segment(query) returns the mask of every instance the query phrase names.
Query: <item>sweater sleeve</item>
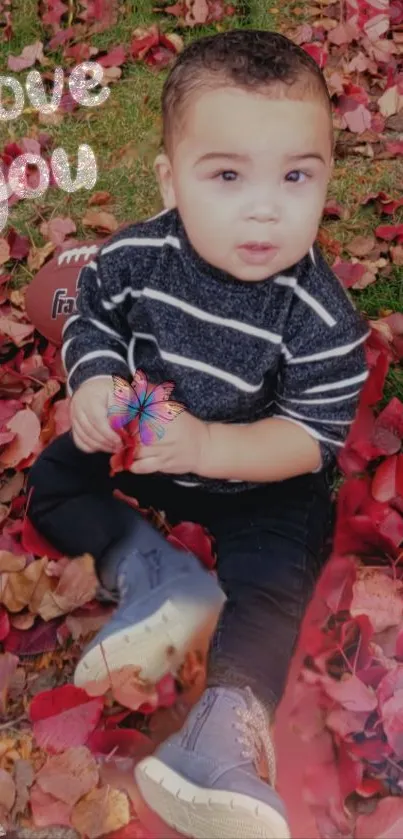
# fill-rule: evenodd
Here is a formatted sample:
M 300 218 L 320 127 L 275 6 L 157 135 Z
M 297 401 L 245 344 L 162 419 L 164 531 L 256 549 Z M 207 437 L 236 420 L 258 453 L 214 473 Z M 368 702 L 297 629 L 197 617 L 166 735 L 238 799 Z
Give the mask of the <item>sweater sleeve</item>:
M 76 307 L 78 311 L 69 318 L 64 327 L 63 334 L 62 359 L 67 375 L 67 391 L 70 396 L 86 380 L 103 375 L 119 375 L 125 378 L 129 378 L 128 352 L 131 335 L 126 316 L 127 305 L 130 300 L 131 280 L 128 269 L 119 261 L 108 259 L 99 250 L 93 261 L 81 269 L 78 282 L 79 290 Z
M 341 452 L 351 425 L 355 418 L 361 391 L 369 374 L 366 358 L 364 343 L 370 332 L 368 325 L 355 309 L 349 297 L 321 255 L 315 251 L 316 265 L 311 267 L 307 276 L 296 279 L 290 314 L 283 339 L 281 370 L 277 386 L 274 415 L 299 425 L 318 441 L 322 458 L 321 468 L 330 464 Z

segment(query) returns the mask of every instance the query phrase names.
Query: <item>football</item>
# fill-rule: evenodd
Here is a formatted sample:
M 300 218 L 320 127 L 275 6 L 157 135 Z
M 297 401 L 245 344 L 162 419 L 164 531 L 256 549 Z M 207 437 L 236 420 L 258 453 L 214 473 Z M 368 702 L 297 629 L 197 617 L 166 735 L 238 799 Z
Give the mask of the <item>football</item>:
M 105 238 L 71 243 L 45 263 L 34 276 L 27 288 L 25 296 L 25 306 L 28 317 L 39 333 L 55 344 L 60 345 L 62 341 L 62 329 L 65 322 L 76 310 L 76 300 L 79 289 L 80 269 L 90 262 L 106 239 Z

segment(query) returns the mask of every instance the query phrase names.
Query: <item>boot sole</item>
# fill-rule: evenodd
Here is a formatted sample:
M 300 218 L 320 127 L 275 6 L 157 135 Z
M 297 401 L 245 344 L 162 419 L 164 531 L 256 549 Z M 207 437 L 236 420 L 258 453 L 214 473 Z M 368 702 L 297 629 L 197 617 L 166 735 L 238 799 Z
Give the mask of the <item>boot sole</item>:
M 90 695 L 99 695 L 106 692 L 112 685 L 130 681 L 131 686 L 138 682 L 139 689 L 147 689 L 156 684 L 169 672 L 175 673 L 183 661 L 185 655 L 201 632 L 213 633 L 225 598 L 224 594 L 222 599 L 217 595 L 215 604 L 195 604 L 191 621 L 185 619 L 190 610 L 181 609 L 180 604 L 167 599 L 162 606 L 142 620 L 118 629 L 99 643 L 85 651 L 77 666 L 74 676 L 74 685 L 85 688 Z
M 290 839 L 291 835 L 287 823 L 281 814 L 269 805 L 241 793 L 199 787 L 180 775 L 156 757 L 150 756 L 141 761 L 135 769 L 136 782 L 144 800 L 153 811 L 167 824 L 182 834 L 193 839 Z

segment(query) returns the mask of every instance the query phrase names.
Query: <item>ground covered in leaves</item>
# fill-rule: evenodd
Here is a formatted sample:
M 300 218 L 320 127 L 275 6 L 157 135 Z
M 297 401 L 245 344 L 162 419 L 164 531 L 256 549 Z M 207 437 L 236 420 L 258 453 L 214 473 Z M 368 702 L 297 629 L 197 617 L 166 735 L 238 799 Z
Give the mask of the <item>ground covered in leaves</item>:
M 99 178 L 96 189 L 65 196 L 51 180 L 47 194 L 31 202 L 9 196 L 9 217 L 0 239 L 0 822 L 12 837 L 143 839 L 175 835 L 150 823 L 131 782 L 133 765 L 182 720 L 202 689 L 206 640 L 185 662 L 176 680 L 167 677 L 154 694 L 139 695 L 130 683 L 116 684 L 106 696 L 90 696 L 70 683 L 82 645 L 108 618 L 111 609 L 95 600 L 96 582 L 90 555 L 68 561 L 39 539 L 25 521 L 27 470 L 48 442 L 70 426 L 59 351 L 36 332 L 24 313 L 24 286 L 44 263 L 70 242 L 113 232 L 120 224 L 149 215 L 160 208 L 149 165 L 159 145 L 159 96 L 165 71 L 186 42 L 204 33 L 237 26 L 277 28 L 294 38 L 323 67 L 333 99 L 336 134 L 336 174 L 318 238 L 332 267 L 372 325 L 366 348 L 371 374 L 363 393 L 358 416 L 340 460 L 341 485 L 336 495 L 337 519 L 331 558 L 318 587 L 314 615 L 303 631 L 304 664 L 296 688 L 291 722 L 308 746 L 303 794 L 314 811 L 320 837 L 395 838 L 403 836 L 403 282 L 403 201 L 400 192 L 403 170 L 403 8 L 401 0 L 316 0 L 301 9 L 295 1 L 279 10 L 256 0 L 247 6 L 225 4 L 222 0 L 183 0 L 171 6 L 138 4 L 135 11 L 112 0 L 69 2 L 27 0 L 17 21 L 10 0 L 0 0 L 0 71 L 23 82 L 29 69 L 38 69 L 50 95 L 55 67 L 62 66 L 67 77 L 77 63 L 91 58 L 102 64 L 112 94 L 104 107 L 89 112 L 75 103 L 67 88 L 57 112 L 44 117 L 27 104 L 18 121 L 9 124 L 0 149 L 1 169 L 5 178 L 14 159 L 29 151 L 49 162 L 53 147 L 64 146 L 75 164 L 78 142 L 90 142 L 98 156 Z M 188 522 L 170 531 L 159 511 L 144 511 L 172 540 L 193 550 L 211 568 L 214 564 L 214 548 L 205 532 Z M 38 185 L 34 167 L 27 175 L 29 185 Z M 116 118 L 122 131 L 116 139 Z

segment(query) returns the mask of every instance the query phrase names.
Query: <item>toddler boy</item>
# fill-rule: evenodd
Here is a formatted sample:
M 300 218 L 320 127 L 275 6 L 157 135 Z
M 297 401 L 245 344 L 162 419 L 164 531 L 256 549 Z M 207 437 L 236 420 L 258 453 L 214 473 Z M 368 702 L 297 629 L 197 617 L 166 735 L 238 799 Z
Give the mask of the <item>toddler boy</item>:
M 140 681 L 155 683 L 178 665 L 197 631 L 218 621 L 209 652 L 206 690 L 182 729 L 136 767 L 136 777 L 143 797 L 165 822 L 198 839 L 289 837 L 285 807 L 275 790 L 275 758 L 270 732 L 275 710 L 282 695 L 300 624 L 324 560 L 323 546 L 331 522 L 330 488 L 333 468 L 355 415 L 360 392 L 368 373 L 363 349 L 368 330 L 315 244 L 332 166 L 331 105 L 323 75 L 309 55 L 282 35 L 260 30 L 234 30 L 194 41 L 179 56 L 165 83 L 162 102 L 164 151 L 154 161 L 165 210 L 114 234 L 82 272 L 78 312 L 65 325 L 63 353 L 71 402 L 72 432 L 56 439 L 37 460 L 30 473 L 32 492 L 29 515 L 35 527 L 62 552 L 73 557 L 87 551 L 94 556 L 101 585 L 120 601 L 114 615 L 84 653 L 75 673 L 75 684 L 107 688 L 111 677 L 133 670 Z M 162 440 L 140 447 L 132 469 L 109 478 L 109 454 L 121 445 L 106 413 L 113 400 L 113 373 L 130 381 L 139 368 L 151 383 L 175 382 L 173 397 L 184 404 L 186 410 L 166 425 Z M 171 525 L 186 519 L 203 524 L 215 539 L 219 584 L 192 555 L 175 549 L 135 510 L 111 494 L 117 488 L 139 500 L 140 507 L 164 510 Z

